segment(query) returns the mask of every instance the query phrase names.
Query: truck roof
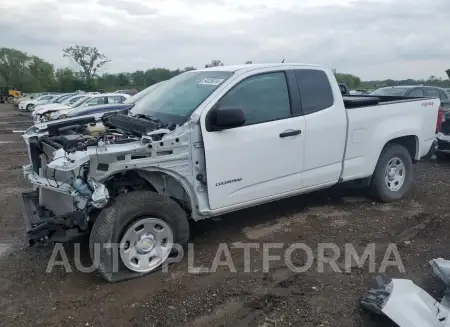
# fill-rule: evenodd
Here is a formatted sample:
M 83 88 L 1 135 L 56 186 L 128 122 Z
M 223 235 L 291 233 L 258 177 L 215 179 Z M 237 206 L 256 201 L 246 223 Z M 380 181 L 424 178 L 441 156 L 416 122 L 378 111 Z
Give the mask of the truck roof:
M 310 64 L 288 63 L 264 63 L 260 64 L 248 64 L 234 65 L 220 66 L 198 69 L 195 71 L 224 71 L 233 72 L 247 70 L 251 70 L 259 68 L 278 67 L 285 65 L 286 66 L 296 66 L 311 67 L 315 67 L 326 68 L 323 66 Z

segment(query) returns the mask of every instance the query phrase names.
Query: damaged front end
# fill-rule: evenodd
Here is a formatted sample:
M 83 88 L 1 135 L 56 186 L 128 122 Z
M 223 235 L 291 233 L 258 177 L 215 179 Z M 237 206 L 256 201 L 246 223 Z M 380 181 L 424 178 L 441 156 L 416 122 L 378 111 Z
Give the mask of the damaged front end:
M 164 161 L 172 162 L 181 159 L 188 160 L 188 142 L 181 134 L 179 128 L 161 128 L 157 123 L 120 114 L 111 114 L 103 117 L 83 117 L 45 124 L 36 125 L 28 129 L 23 136 L 28 148 L 30 164 L 23 166 L 24 177 L 35 186 L 34 191 L 22 194 L 22 210 L 26 225 L 28 241 L 30 245 L 37 241 L 48 239 L 52 241 L 65 242 L 85 234 L 89 233 L 90 225 L 102 209 L 122 193 L 129 191 L 131 175 L 126 173 L 133 169 L 147 169 Z M 132 187 L 139 187 L 139 182 L 135 182 Z M 167 141 L 167 146 L 162 144 Z
M 450 261 L 439 258 L 429 261 L 432 267 L 434 272 L 448 287 L 441 301 L 439 302 L 421 288 L 414 284 L 411 280 L 403 279 L 397 279 L 387 280 L 380 276 L 376 278 L 375 285 L 361 298 L 361 306 L 366 309 L 374 313 L 387 316 L 400 327 L 439 327 L 450 326 Z

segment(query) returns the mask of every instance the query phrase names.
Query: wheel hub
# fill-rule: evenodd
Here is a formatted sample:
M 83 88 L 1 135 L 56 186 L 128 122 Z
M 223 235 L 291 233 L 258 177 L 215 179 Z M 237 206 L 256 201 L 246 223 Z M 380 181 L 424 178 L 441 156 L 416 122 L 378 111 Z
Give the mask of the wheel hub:
M 147 234 L 142 235 L 138 241 L 135 246 L 136 250 L 139 254 L 146 254 L 151 252 L 154 248 L 156 244 L 156 239 L 154 235 L 149 233 L 145 233 Z
M 395 167 L 391 167 L 389 170 L 388 177 L 392 182 L 395 178 L 397 173 L 397 169 Z
M 152 216 L 147 218 L 139 219 L 126 229 L 121 240 L 120 249 L 121 260 L 126 267 L 132 271 L 146 273 L 155 269 L 165 261 L 169 256 L 173 246 L 173 232 L 170 226 L 163 220 Z
M 385 184 L 387 188 L 391 191 L 395 192 L 399 190 L 403 185 L 405 180 L 406 168 L 403 160 L 398 157 L 393 157 L 388 163 L 386 167 L 385 174 Z

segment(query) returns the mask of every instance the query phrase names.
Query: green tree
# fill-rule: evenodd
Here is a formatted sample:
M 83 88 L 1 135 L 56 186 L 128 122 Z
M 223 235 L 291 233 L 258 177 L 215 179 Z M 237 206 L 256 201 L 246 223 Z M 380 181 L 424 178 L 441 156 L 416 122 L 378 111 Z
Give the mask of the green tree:
M 162 81 L 167 80 L 174 76 L 175 76 L 181 72 L 179 70 L 173 71 L 163 68 L 151 68 L 153 69 L 146 70 L 145 73 L 145 77 L 146 85 L 149 86 Z
M 28 65 L 29 72 L 32 77 L 39 85 L 37 87 L 39 91 L 52 90 L 55 86 L 56 81 L 55 80 L 55 74 L 53 65 L 40 58 L 36 56 L 32 56 L 30 61 Z M 31 89 L 35 89 L 34 87 Z
M 145 72 L 141 70 L 139 70 L 130 74 L 130 85 L 132 85 L 136 88 L 138 89 L 142 89 L 146 87 L 145 74 Z
M 117 76 L 117 86 L 121 88 L 123 88 L 130 85 L 130 79 L 127 73 L 119 73 Z
M 205 68 L 216 67 L 220 66 L 224 66 L 224 65 L 221 60 L 212 60 L 210 63 L 205 65 Z
M 188 66 L 183 69 L 184 72 L 189 71 L 196 70 L 196 68 L 192 66 Z
M 339 83 L 345 83 L 350 89 L 354 89 L 359 87 L 361 83 L 361 79 L 358 77 L 351 74 L 336 73 L 334 70 L 336 78 Z
M 92 85 L 93 79 L 96 75 L 98 70 L 106 64 L 111 61 L 95 47 L 90 47 L 82 45 L 76 45 L 63 49 L 63 57 L 71 58 L 81 68 L 81 72 L 87 84 Z
M 26 76 L 29 74 L 28 65 L 30 58 L 27 54 L 21 51 L 10 48 L 0 48 L 0 76 L 3 81 L 7 86 L 16 88 L 21 89 L 24 87 L 25 81 L 30 76 Z
M 67 68 L 62 69 L 58 69 L 55 74 L 56 83 L 57 87 L 57 91 L 64 92 L 71 92 L 77 90 L 86 90 L 86 85 L 85 81 L 77 77 L 75 73 L 71 69 Z

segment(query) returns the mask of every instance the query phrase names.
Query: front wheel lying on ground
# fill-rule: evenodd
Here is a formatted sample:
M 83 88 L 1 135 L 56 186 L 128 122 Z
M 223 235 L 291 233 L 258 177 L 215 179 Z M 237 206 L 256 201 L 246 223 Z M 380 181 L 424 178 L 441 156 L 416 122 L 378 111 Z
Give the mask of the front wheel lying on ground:
M 142 276 L 156 270 L 173 255 L 178 255 L 177 250 L 178 245 L 182 247 L 187 243 L 189 236 L 189 226 L 186 214 L 177 203 L 168 197 L 150 191 L 134 191 L 126 194 L 116 199 L 112 205 L 104 209 L 95 221 L 91 232 L 89 245 L 92 261 L 98 265 L 98 272 L 110 283 Z
M 411 186 L 413 178 L 413 167 L 411 155 L 405 147 L 399 144 L 388 144 L 382 151 L 380 156 L 370 183 L 369 190 L 372 196 L 384 202 L 391 202 L 399 200 L 407 193 Z

